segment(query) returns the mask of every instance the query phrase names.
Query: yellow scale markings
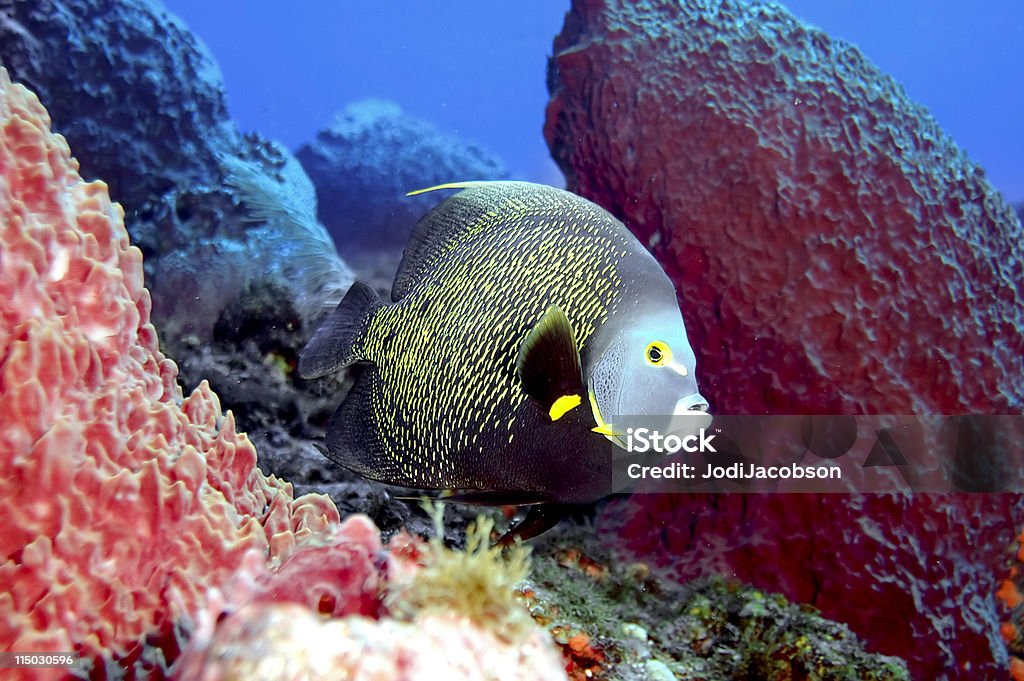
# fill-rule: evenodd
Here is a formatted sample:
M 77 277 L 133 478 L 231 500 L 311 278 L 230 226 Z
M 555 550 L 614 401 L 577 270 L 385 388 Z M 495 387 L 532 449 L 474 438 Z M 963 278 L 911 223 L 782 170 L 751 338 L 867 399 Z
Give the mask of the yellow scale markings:
M 426 319 L 410 320 L 407 327 L 398 324 L 398 316 L 422 294 L 417 287 L 396 307 L 389 324 L 376 325 L 379 330 L 395 331 L 392 345 L 410 344 L 407 353 L 391 348 L 391 355 L 380 366 L 386 394 L 389 385 L 394 387 L 394 409 L 407 413 L 411 434 L 402 428 L 399 443 L 385 436 L 385 448 L 398 443 L 404 450 L 405 475 L 415 478 L 413 460 L 422 464 L 425 444 L 434 469 L 439 452 L 446 451 L 454 433 L 463 448 L 468 448 L 470 431 L 475 444 L 483 427 L 498 429 L 497 413 L 508 414 L 506 428 L 511 431 L 516 421 L 516 410 L 526 398 L 516 381 L 509 382 L 515 360 L 514 353 L 499 359 L 504 372 L 485 363 L 491 353 L 475 351 L 481 343 L 492 349 L 495 343 L 505 344 L 521 319 L 538 318 L 547 306 L 528 299 L 532 291 L 549 291 L 570 318 L 580 346 L 595 331 L 595 321 L 608 319 L 611 294 L 618 282 L 614 262 L 627 253 L 614 248 L 606 237 L 585 231 L 577 218 L 568 224 L 561 218 L 554 230 L 551 225 L 534 225 L 528 234 L 510 238 L 511 227 L 482 245 L 470 239 L 498 221 L 498 213 L 491 211 L 462 238 L 450 244 L 446 251 L 454 256 L 439 261 L 427 289 L 433 302 Z M 467 338 L 452 338 L 437 327 L 458 315 L 470 315 L 482 319 L 496 312 L 484 302 L 499 284 L 524 294 L 504 301 L 502 325 L 478 324 Z M 457 369 L 457 375 L 440 386 L 414 377 L 412 368 L 423 371 L 427 360 Z M 395 435 L 397 420 L 383 413 L 390 405 L 375 399 L 377 422 Z M 508 203 L 525 213 L 531 206 L 518 200 Z M 479 276 L 479 268 L 486 269 L 491 278 Z M 438 339 L 453 341 L 439 348 Z M 566 269 L 576 276 L 563 280 Z M 566 231 L 581 238 L 565 239 Z M 412 333 L 418 322 L 427 324 Z M 597 266 L 585 267 L 585 262 L 594 262 Z

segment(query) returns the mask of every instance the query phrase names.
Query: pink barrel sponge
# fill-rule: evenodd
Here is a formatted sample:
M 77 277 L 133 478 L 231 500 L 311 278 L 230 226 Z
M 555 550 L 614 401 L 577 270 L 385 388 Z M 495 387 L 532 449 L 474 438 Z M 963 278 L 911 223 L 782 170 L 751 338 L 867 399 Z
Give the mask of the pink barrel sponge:
M 0 585 L 0 650 L 80 650 L 84 656 L 123 659 L 136 654 L 139 641 L 200 610 L 207 588 L 225 583 L 247 551 L 255 551 L 273 567 L 286 566 L 297 547 L 352 542 L 351 538 L 334 541 L 339 512 L 325 496 L 292 497 L 291 485 L 259 472 L 253 447 L 205 383 L 185 399 L 176 381 L 177 367 L 159 352 L 139 250 L 129 245 L 121 207 L 111 202 L 103 182 L 83 182 L 64 138 L 49 132 L 49 116 L 33 94 L 16 85 L 0 67 L 0 396 L 4 408 L 0 428 Z M 359 541 L 367 547 L 351 564 L 363 574 L 373 574 L 373 541 Z M 375 606 L 357 598 L 338 610 L 368 614 Z M 302 595 L 315 607 L 323 595 L 306 586 Z M 371 576 L 358 585 L 374 592 Z
M 1017 218 L 977 167 L 924 110 L 855 48 L 798 21 L 778 4 L 759 0 L 682 1 L 575 0 L 554 46 L 545 135 L 571 189 L 615 212 L 649 246 L 677 286 L 704 393 L 718 413 L 1019 413 L 1024 407 L 1024 233 Z M 996 678 L 1005 665 L 994 594 L 1005 571 L 1005 550 L 1024 517 L 1020 495 L 777 495 L 641 496 L 607 505 L 602 513 L 620 526 L 612 541 L 676 569 L 681 579 L 715 570 L 818 606 L 826 616 L 847 622 L 877 650 L 906 657 L 915 678 Z
M 759 0 L 683 1 L 575 0 L 554 46 L 545 132 L 553 156 L 567 176 L 569 188 L 611 210 L 648 244 L 676 284 L 689 337 L 698 358 L 699 383 L 717 413 L 1016 413 L 1024 409 L 1024 278 L 1021 255 L 1024 232 L 1011 209 L 933 118 L 855 48 L 800 22 L 778 4 Z

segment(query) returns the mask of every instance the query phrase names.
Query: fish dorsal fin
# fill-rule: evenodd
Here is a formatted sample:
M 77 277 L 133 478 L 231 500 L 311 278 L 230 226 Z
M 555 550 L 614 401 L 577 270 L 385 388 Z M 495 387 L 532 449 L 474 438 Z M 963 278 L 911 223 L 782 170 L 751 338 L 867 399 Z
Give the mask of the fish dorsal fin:
M 392 289 L 392 300 L 397 301 L 403 298 L 426 271 L 430 269 L 450 246 L 462 237 L 475 231 L 483 231 L 490 225 L 499 223 L 499 209 L 510 201 L 520 197 L 524 200 L 531 194 L 545 187 L 523 182 L 493 181 L 470 181 L 449 183 L 410 192 L 407 197 L 447 189 L 463 189 L 438 205 L 416 223 L 404 253 Z
M 580 357 L 570 323 L 564 313 L 556 306 L 551 306 L 546 311 L 540 321 L 531 328 L 520 347 L 516 362 L 516 369 L 524 392 L 538 403 L 553 422 L 581 404 L 584 394 Z

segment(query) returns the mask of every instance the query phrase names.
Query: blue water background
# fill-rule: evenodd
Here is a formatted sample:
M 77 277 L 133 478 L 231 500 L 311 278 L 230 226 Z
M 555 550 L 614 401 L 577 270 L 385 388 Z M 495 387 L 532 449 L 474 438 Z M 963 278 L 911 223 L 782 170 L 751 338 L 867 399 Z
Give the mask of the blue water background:
M 393 99 L 408 111 L 499 155 L 516 178 L 560 184 L 562 178 L 549 157 L 541 132 L 547 98 L 545 74 L 553 37 L 560 31 L 568 0 L 523 0 L 500 2 L 477 0 L 384 0 L 376 2 L 301 0 L 284 9 L 284 4 L 265 0 L 167 0 L 166 6 L 204 40 L 221 66 L 227 86 L 231 112 L 243 130 L 256 130 L 293 148 L 313 138 L 346 104 L 370 96 Z M 947 132 L 986 170 L 990 181 L 1012 201 L 1024 201 L 1024 136 L 1021 123 L 1024 99 L 1023 1 L 991 0 L 975 3 L 941 0 L 792 0 L 782 3 L 801 18 L 859 46 L 878 66 L 904 84 L 912 98 L 928 107 Z

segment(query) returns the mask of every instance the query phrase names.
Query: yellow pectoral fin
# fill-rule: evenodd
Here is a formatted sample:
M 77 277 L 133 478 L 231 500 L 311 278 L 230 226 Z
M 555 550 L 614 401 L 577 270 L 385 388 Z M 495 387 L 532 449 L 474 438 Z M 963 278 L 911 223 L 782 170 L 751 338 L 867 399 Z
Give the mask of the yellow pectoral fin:
M 549 411 L 549 415 L 552 421 L 556 421 L 561 418 L 564 414 L 579 406 L 583 399 L 578 395 L 563 395 L 556 400 L 552 405 Z
M 609 437 L 615 437 L 621 435 L 615 432 L 612 426 L 608 424 L 593 427 L 591 431 Z

